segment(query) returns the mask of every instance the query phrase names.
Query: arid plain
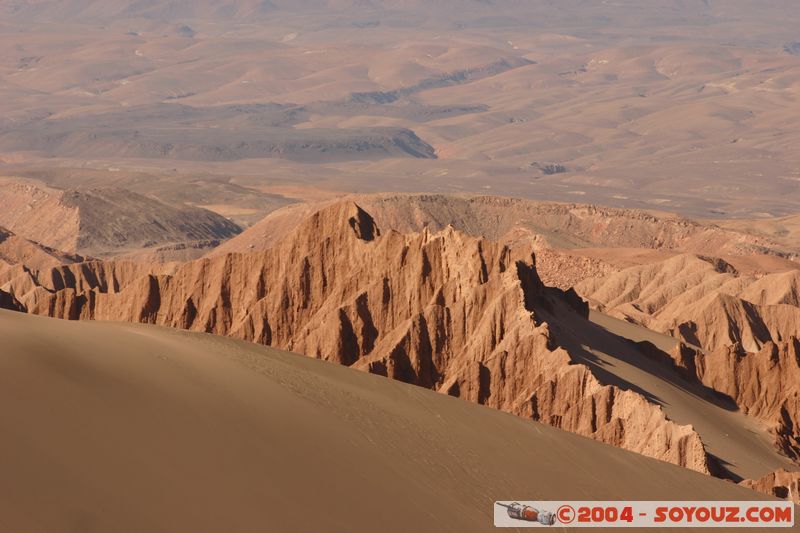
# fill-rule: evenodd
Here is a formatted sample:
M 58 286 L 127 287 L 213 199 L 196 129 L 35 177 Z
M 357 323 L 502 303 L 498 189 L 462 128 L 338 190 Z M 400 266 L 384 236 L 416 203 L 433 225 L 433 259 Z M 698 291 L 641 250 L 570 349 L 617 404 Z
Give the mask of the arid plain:
M 0 3 L 0 44 L 5 52 L 0 62 L 0 156 L 7 169 L 61 187 L 116 184 L 169 201 L 189 202 L 252 221 L 285 197 L 302 199 L 318 189 L 323 192 L 469 192 L 669 210 L 698 217 L 788 215 L 797 210 L 791 199 L 800 185 L 797 130 L 800 63 L 797 11 L 791 1 L 769 1 L 765 9 L 750 1 L 526 2 L 293 2 L 25 2 L 14 0 Z
M 789 499 L 800 503 L 800 136 L 800 14 L 791 1 L 414 1 L 0 1 L 0 282 L 0 308 L 5 349 L 1 349 L 4 447 L 22 460 L 13 470 L 26 492 L 1 484 L 7 526 L 16 531 L 107 530 L 116 516 L 132 530 L 216 530 L 227 521 L 248 532 L 270 513 L 278 530 L 304 530 L 295 498 L 276 493 L 277 505 L 256 509 L 251 492 L 312 485 L 317 498 L 336 480 L 342 490 L 324 506 L 330 530 L 368 530 L 387 517 L 376 510 L 359 516 L 348 495 L 374 510 L 383 498 L 411 505 L 396 530 L 488 530 L 492 503 L 513 489 L 532 499 Z M 198 493 L 196 468 L 228 446 L 242 451 L 203 471 L 212 490 Z M 191 498 L 219 502 L 218 514 L 184 512 Z M 97 491 L 116 476 L 134 480 L 114 498 Z M 275 460 L 296 451 L 313 458 L 313 472 L 302 473 L 304 462 Z M 127 438 L 139 470 L 111 450 Z M 506 472 L 497 457 L 513 451 L 526 459 Z M 33 522 L 41 483 L 52 506 Z M 450 523 L 431 518 L 437 508 L 461 517 Z M 77 473 L 96 456 L 104 473 Z M 64 441 L 58 454 L 28 445 Z M 145 494 L 148 483 L 185 494 Z M 344 369 L 298 358 L 279 349 L 349 367 Z M 64 403 L 58 412 L 44 408 L 45 398 Z M 391 380 L 466 400 L 453 401 Z M 115 322 L 75 325 L 57 319 Z M 569 464 L 553 464 L 564 448 Z M 95 439 L 110 426 L 115 438 Z M 157 403 L 164 417 L 148 419 Z

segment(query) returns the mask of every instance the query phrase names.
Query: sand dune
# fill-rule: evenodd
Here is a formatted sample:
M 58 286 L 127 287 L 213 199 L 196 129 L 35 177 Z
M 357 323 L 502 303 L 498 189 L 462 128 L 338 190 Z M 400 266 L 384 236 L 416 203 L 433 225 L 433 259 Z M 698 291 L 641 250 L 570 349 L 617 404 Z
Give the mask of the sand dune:
M 0 310 L 0 396 L 0 420 L 4 436 L 0 443 L 0 524 L 4 530 L 22 533 L 38 531 L 309 531 L 489 531 L 494 498 L 658 499 L 758 499 L 764 497 L 732 484 L 426 390 L 310 359 L 228 339 L 149 326 L 66 322 Z

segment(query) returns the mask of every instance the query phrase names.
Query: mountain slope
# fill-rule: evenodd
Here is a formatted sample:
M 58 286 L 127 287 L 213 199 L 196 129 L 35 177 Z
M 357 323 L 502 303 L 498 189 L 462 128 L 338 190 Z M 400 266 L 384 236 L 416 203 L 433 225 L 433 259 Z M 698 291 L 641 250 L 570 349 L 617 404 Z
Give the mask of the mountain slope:
M 56 267 L 60 265 L 81 262 L 84 258 L 77 255 L 65 253 L 18 236 L 13 232 L 0 226 L 0 273 L 14 265 L 19 265 L 38 270 Z
M 0 186 L 0 199 L 5 207 L 0 212 L 0 223 L 16 233 L 27 238 L 66 252 L 103 256 L 170 243 L 211 240 L 218 242 L 238 234 L 241 228 L 222 216 L 201 208 L 169 206 L 157 200 L 125 190 L 116 188 L 81 190 L 47 190 L 24 184 L 11 183 Z
M 753 10 L 751 3 L 739 1 L 694 1 L 675 0 L 668 2 L 651 0 L 641 1 L 626 0 L 601 8 L 583 0 L 570 0 L 553 4 L 548 2 L 534 3 L 517 0 L 442 0 L 434 4 L 420 0 L 229 0 L 224 1 L 204 0 L 189 2 L 178 0 L 161 0 L 145 2 L 136 2 L 129 0 L 75 0 L 65 1 L 43 0 L 0 0 L 0 11 L 22 20 L 100 20 L 141 17 L 148 19 L 218 19 L 245 22 L 268 19 L 276 14 L 305 12 L 334 13 L 344 11 L 353 14 L 362 11 L 374 16 L 382 12 L 386 16 L 406 12 L 420 12 L 454 15 L 472 13 L 476 16 L 496 15 L 500 18 L 495 24 L 513 25 L 515 21 L 509 17 L 528 15 L 524 20 L 547 27 L 544 21 L 532 17 L 566 23 L 607 26 L 610 18 L 620 18 L 625 27 L 653 20 L 675 23 L 689 18 L 727 20 L 731 17 L 751 16 L 756 19 L 774 20 L 775 16 L 767 9 Z M 790 14 L 792 5 L 788 0 L 771 0 L 771 5 Z
M 48 282 L 48 278 L 53 279 L 48 274 L 58 271 L 60 266 L 82 262 L 85 258 L 72 254 L 68 254 L 21 237 L 0 226 L 0 308 L 23 310 L 17 299 L 42 284 L 54 289 L 56 285 Z

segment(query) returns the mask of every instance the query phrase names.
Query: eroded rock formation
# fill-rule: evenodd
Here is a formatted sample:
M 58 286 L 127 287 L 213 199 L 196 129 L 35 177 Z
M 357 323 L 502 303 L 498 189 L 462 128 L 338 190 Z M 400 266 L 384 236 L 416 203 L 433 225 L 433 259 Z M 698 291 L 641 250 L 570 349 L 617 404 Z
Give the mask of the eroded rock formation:
M 762 253 L 777 256 L 796 255 L 796 250 L 769 237 L 699 222 L 673 215 L 663 214 L 657 215 L 636 209 L 618 209 L 593 205 L 556 203 L 494 196 L 468 196 L 425 194 L 386 194 L 355 195 L 350 198 L 373 216 L 381 228 L 392 229 L 405 233 L 419 231 L 426 227 L 433 231 L 439 231 L 448 225 L 474 236 L 484 236 L 495 241 L 516 243 L 524 240 L 539 239 L 553 247 L 563 249 L 590 247 L 633 248 L 667 250 L 689 253 L 743 254 Z M 231 252 L 266 249 L 286 233 L 286 228 L 311 212 L 323 207 L 327 202 L 316 204 L 302 204 L 278 209 L 208 255 L 217 255 Z
M 740 483 L 741 485 L 766 494 L 779 498 L 800 502 L 800 472 L 789 472 L 783 469 L 771 473 L 757 480 L 745 480 Z
M 799 269 L 759 276 L 743 275 L 725 261 L 708 257 L 681 255 L 665 261 L 629 268 L 602 278 L 583 282 L 576 288 L 596 307 L 616 316 L 674 336 L 682 342 L 670 355 L 685 376 L 733 399 L 742 411 L 765 422 L 781 452 L 796 461 L 800 458 L 800 322 L 798 302 Z
M 687 343 L 710 351 L 735 344 L 749 352 L 756 352 L 768 342 L 780 342 L 790 336 L 800 334 L 800 308 L 798 304 L 798 292 L 800 285 L 800 269 L 760 276 L 740 275 L 731 265 L 719 259 L 690 255 L 680 255 L 665 261 L 629 268 L 602 278 L 590 279 L 578 284 L 576 288 L 593 306 L 611 315 L 638 323 L 654 330 L 670 334 Z
M 695 378 L 707 386 L 732 398 L 744 412 L 766 422 L 769 430 L 783 454 L 795 460 L 800 460 L 800 340 L 796 337 L 791 337 L 785 341 L 777 343 L 767 342 L 759 351 L 750 353 L 742 350 L 740 346 L 721 347 L 713 351 L 703 351 L 681 344 L 672 355 L 678 366 L 685 370 L 685 374 Z

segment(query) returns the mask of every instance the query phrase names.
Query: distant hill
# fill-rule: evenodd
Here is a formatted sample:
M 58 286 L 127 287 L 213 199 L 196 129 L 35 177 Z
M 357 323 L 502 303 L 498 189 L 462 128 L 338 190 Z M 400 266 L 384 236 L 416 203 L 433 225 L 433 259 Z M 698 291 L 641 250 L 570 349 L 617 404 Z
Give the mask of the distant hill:
M 13 183 L 0 185 L 0 202 L 4 206 L 0 213 L 0 224 L 19 235 L 64 252 L 98 256 L 107 256 L 167 244 L 211 240 L 224 240 L 241 232 L 237 225 L 222 216 L 201 208 L 170 206 L 152 198 L 117 188 L 78 190 L 60 190 L 39 188 L 31 185 Z

